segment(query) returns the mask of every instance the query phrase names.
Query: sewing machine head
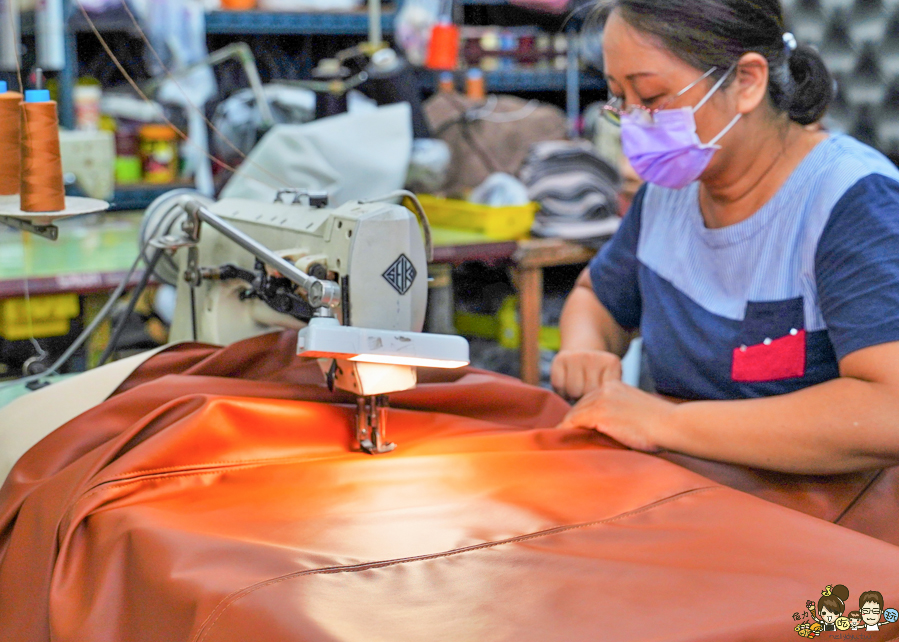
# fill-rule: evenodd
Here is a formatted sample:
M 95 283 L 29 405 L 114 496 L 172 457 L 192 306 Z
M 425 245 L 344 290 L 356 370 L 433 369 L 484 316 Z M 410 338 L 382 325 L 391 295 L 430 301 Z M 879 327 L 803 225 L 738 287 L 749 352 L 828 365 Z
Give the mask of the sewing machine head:
M 142 226 L 142 243 L 166 253 L 156 269 L 160 278 L 178 286 L 178 297 L 170 339 L 226 344 L 278 328 L 298 328 L 298 356 L 318 359 L 331 387 L 353 392 L 360 398 L 357 438 L 366 452 L 387 452 L 394 447 L 384 439 L 386 394 L 415 387 L 417 366 L 457 368 L 468 364 L 468 343 L 459 337 L 421 333 L 427 305 L 427 262 L 431 253 L 428 222 L 417 203 L 418 217 L 405 207 L 388 202 L 353 202 L 330 210 L 326 195 L 293 191 L 280 194 L 275 204 L 231 198 L 217 202 L 180 191 L 159 198 L 148 210 Z

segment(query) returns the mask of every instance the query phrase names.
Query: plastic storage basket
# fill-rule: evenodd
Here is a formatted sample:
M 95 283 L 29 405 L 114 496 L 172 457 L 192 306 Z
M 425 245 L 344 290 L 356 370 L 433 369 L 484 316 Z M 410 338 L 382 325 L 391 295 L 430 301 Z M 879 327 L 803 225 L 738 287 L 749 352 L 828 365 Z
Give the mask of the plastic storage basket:
M 538 203 L 530 203 L 525 205 L 496 207 L 459 200 L 442 198 L 428 195 L 420 195 L 419 199 L 431 224 L 436 227 L 467 230 L 479 233 L 495 240 L 513 240 L 526 238 L 529 234 L 539 207 Z

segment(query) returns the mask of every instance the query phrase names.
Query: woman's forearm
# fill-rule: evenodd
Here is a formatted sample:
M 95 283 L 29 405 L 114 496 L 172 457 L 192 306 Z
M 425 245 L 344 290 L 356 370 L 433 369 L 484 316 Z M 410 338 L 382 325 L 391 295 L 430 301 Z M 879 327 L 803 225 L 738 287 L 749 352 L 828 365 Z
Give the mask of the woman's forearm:
M 580 278 L 576 286 L 566 301 L 560 320 L 560 331 L 562 339 L 561 350 L 596 350 L 610 352 L 622 357 L 629 346 L 630 334 L 619 326 L 612 316 L 601 304 L 594 293 L 588 275 L 585 271 Z
M 692 402 L 679 405 L 658 436 L 657 444 L 662 448 L 703 458 L 786 472 L 812 474 L 835 474 L 899 464 L 899 396 L 894 385 L 843 377 L 786 395 L 750 400 Z

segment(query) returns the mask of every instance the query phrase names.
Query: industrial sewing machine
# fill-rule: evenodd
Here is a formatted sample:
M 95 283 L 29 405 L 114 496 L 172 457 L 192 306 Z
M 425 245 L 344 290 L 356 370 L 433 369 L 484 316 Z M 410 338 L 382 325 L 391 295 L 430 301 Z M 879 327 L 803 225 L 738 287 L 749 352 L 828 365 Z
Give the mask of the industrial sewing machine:
M 430 230 L 424 211 L 412 193 L 397 193 L 376 201 L 348 203 L 334 209 L 328 208 L 327 194 L 283 189 L 273 204 L 232 198 L 216 202 L 182 189 L 160 197 L 147 211 L 141 230 L 142 248 L 155 248 L 155 255 L 150 261 L 160 279 L 178 286 L 177 304 L 170 339 L 226 344 L 278 328 L 299 328 L 297 355 L 318 359 L 330 387 L 352 392 L 358 399 L 356 438 L 362 450 L 371 454 L 389 452 L 396 446 L 386 441 L 387 394 L 416 386 L 418 366 L 457 368 L 469 364 L 467 341 L 460 337 L 422 333 L 427 303 L 427 263 L 432 253 Z M 410 201 L 417 213 L 388 200 L 402 196 Z

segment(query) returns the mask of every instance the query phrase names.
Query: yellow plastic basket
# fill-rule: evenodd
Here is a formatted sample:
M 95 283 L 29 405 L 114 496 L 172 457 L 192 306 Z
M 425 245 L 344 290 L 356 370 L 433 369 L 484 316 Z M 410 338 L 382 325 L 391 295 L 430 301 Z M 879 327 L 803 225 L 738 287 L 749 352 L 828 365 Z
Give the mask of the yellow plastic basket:
M 71 320 L 80 315 L 80 303 L 77 294 L 57 294 L 53 295 L 30 297 L 30 307 L 24 298 L 7 299 L 0 301 L 0 337 L 9 341 L 23 340 L 31 337 L 33 332 L 34 338 L 45 338 L 65 335 L 69 333 Z
M 538 203 L 530 203 L 526 205 L 496 207 L 459 200 L 442 198 L 429 195 L 419 195 L 419 199 L 431 224 L 436 227 L 468 230 L 480 233 L 494 240 L 514 240 L 526 238 L 529 234 L 539 207 Z

